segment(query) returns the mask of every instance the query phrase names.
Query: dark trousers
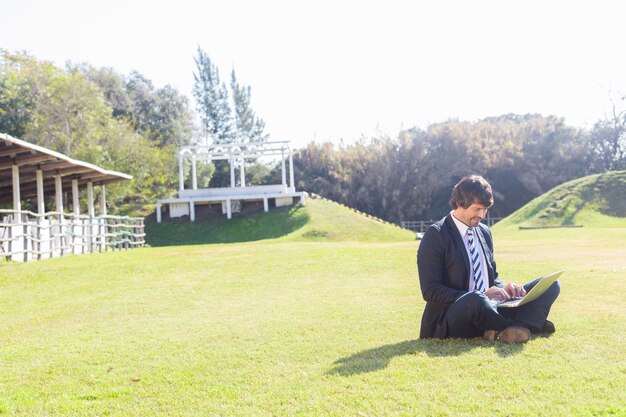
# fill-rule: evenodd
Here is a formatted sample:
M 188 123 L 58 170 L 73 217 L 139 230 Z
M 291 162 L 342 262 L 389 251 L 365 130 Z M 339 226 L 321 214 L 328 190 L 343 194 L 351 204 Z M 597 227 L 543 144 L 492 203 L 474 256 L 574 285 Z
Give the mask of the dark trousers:
M 447 332 L 447 337 L 458 338 L 470 338 L 482 336 L 485 330 L 492 330 L 501 331 L 510 326 L 523 326 L 534 332 L 539 331 L 543 326 L 548 316 L 550 309 L 560 292 L 558 280 L 539 298 L 523 306 L 511 308 L 498 308 L 493 306 L 490 301 L 484 294 L 477 291 L 467 293 L 455 301 L 446 312 Z M 536 279 L 523 286 L 527 292 L 540 280 Z

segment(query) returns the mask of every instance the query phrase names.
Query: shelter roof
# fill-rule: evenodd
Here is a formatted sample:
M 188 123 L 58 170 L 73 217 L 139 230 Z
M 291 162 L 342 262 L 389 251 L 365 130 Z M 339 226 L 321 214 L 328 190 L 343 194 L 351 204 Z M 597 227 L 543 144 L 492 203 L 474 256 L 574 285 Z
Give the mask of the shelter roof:
M 41 168 L 43 175 L 44 194 L 55 191 L 54 176 L 59 174 L 62 178 L 63 188 L 69 187 L 73 179 L 77 179 L 79 187 L 91 182 L 95 185 L 107 184 L 124 180 L 132 179 L 131 175 L 105 169 L 83 161 L 73 159 L 65 155 L 11 136 L 0 132 L 0 203 L 12 202 L 12 168 L 15 164 L 19 166 L 20 190 L 20 195 L 22 199 L 36 198 L 37 194 L 36 183 L 36 171 Z

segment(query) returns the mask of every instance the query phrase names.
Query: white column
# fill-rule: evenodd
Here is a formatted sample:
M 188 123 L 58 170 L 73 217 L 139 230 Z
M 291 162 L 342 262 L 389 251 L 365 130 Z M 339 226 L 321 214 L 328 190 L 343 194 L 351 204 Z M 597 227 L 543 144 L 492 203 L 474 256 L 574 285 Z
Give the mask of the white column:
M 290 187 L 294 189 L 295 192 L 294 183 L 294 175 L 293 158 L 291 150 L 289 150 L 289 160 L 290 180 Z
M 79 245 L 82 241 L 82 236 L 84 231 L 80 229 L 81 221 L 77 217 L 80 213 L 80 208 L 78 188 L 78 180 L 73 178 L 71 182 L 72 190 L 72 211 L 75 216 L 72 221 L 71 231 L 74 237 L 70 237 L 71 245 L 71 252 L 75 254 L 80 253 L 79 251 L 84 247 Z
M 93 185 L 93 181 L 88 181 L 87 186 L 87 195 L 88 213 L 89 219 L 87 225 L 88 232 L 85 238 L 88 238 L 88 249 L 90 253 L 94 251 L 94 237 L 97 237 L 99 227 L 96 224 L 95 226 L 93 217 L 95 216 L 94 202 Z M 83 231 L 84 234 L 84 228 Z
M 101 225 L 99 235 L 100 233 L 100 251 L 105 252 L 107 249 L 107 239 L 106 235 L 107 231 L 107 218 L 101 218 Z M 101 184 L 101 216 L 107 216 L 106 193 L 106 189 L 105 184 Z
M 227 219 L 231 219 L 232 217 L 231 200 L 227 198 L 226 203 L 227 215 Z
M 245 161 L 243 157 L 241 158 L 240 167 L 240 183 L 241 187 L 245 187 L 245 167 L 244 169 Z
M 196 163 L 196 159 L 194 156 L 192 159 L 192 188 L 193 190 L 197 190 L 197 178 Z
M 55 228 L 57 233 L 62 236 L 54 238 L 54 246 L 56 249 L 51 253 L 51 257 L 55 255 L 63 256 L 64 252 L 62 248 L 64 245 L 64 227 L 65 219 L 63 215 L 64 210 L 63 205 L 62 182 L 62 177 L 59 175 L 55 175 L 55 211 L 59 213 L 58 216 L 58 224 Z
M 55 210 L 60 213 L 63 213 L 63 208 L 62 187 L 62 178 L 60 175 L 56 175 L 55 178 Z
M 88 210 L 88 215 L 91 217 L 95 216 L 94 203 L 93 184 L 90 180 L 87 184 L 87 190 Z
M 37 197 L 38 214 L 44 214 L 45 212 L 44 196 L 43 181 L 43 172 L 41 169 L 37 169 L 36 174 Z
M 234 160 L 232 157 L 229 159 L 230 167 L 230 174 L 231 184 L 231 188 L 234 188 L 235 186 L 235 171 Z
M 161 223 L 162 219 L 161 209 L 161 205 L 162 204 L 158 203 L 156 205 L 156 215 L 157 223 Z
M 13 198 L 13 210 L 17 211 L 21 211 L 21 202 L 19 178 L 19 166 L 15 164 L 12 167 L 12 176 Z M 15 218 L 16 220 L 21 216 L 17 213 Z
M 101 189 L 101 214 L 104 216 L 108 215 L 107 214 L 106 195 L 106 188 L 104 184 L 102 184 Z
M 263 198 L 264 210 L 266 212 L 268 212 L 269 207 L 268 206 L 268 201 L 267 197 L 265 197 Z
M 189 203 L 190 217 L 190 221 L 195 221 L 195 205 L 193 201 L 190 201 Z
M 282 152 L 282 176 L 282 184 L 285 188 L 287 186 L 286 173 L 286 161 L 284 152 L 284 148 L 281 152 Z
M 179 163 L 179 191 L 180 191 L 184 190 L 184 186 L 183 167 L 183 160 L 182 156 L 180 156 L 178 157 Z
M 79 199 L 78 186 L 78 181 L 77 179 L 73 179 L 71 183 L 72 185 L 72 196 L 73 214 L 75 215 L 79 215 L 80 213 Z

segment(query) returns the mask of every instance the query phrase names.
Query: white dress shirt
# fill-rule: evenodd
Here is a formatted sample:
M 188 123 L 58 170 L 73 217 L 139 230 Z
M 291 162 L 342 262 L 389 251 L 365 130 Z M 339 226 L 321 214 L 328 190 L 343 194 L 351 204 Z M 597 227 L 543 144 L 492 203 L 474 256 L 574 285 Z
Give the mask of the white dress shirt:
M 478 252 L 482 273 L 482 277 L 484 288 L 489 289 L 487 264 L 480 239 L 478 235 L 478 228 L 474 228 L 474 244 L 475 248 Z M 471 256 L 469 246 L 467 233 L 469 226 L 456 219 L 451 211 L 452 218 L 463 240 L 468 257 L 471 261 Z M 470 275 L 468 292 L 475 291 L 475 283 L 473 270 L 470 265 Z

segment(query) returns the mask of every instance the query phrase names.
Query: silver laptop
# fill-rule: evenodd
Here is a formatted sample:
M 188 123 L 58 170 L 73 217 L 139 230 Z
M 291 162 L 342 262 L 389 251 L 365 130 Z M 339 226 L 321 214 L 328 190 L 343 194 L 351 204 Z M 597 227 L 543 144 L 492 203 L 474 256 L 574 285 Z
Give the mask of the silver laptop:
M 542 295 L 559 277 L 564 271 L 562 270 L 548 275 L 542 276 L 535 286 L 522 297 L 510 300 L 497 304 L 497 307 L 517 307 L 533 301 Z

